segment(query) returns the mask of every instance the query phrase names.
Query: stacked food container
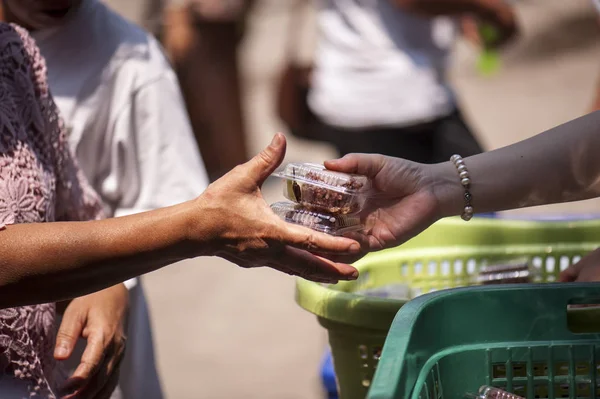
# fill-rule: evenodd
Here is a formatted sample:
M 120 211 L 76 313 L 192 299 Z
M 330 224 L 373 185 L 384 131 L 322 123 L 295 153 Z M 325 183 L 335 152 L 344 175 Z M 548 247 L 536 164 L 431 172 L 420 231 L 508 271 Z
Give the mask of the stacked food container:
M 322 165 L 306 163 L 289 163 L 282 171 L 274 175 L 285 180 L 283 194 L 290 201 L 278 202 L 271 205 L 272 210 L 284 221 L 304 226 L 325 233 L 333 235 L 342 235 L 364 229 L 359 214 L 364 209 L 371 186 L 369 179 L 364 176 L 341 173 L 328 170 Z

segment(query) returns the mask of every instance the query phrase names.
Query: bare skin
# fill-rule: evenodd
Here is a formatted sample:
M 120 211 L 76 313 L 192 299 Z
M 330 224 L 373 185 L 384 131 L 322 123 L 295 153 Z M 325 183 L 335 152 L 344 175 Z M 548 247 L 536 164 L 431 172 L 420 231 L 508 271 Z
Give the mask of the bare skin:
M 190 7 L 180 7 L 167 10 L 163 39 L 164 45 L 172 60 L 179 79 L 199 148 L 208 173 L 212 181 L 220 177 L 228 171 L 247 160 L 247 146 L 243 115 L 240 73 L 237 53 L 240 41 L 240 24 L 246 16 L 244 12 L 240 20 L 213 21 L 204 19 Z
M 597 130 L 600 125 L 600 110 L 510 146 L 464 159 L 472 181 L 471 190 L 475 212 L 485 213 L 548 204 L 584 200 L 600 196 L 600 159 L 597 155 L 597 150 L 600 146 L 600 135 Z M 364 154 L 351 154 L 341 159 L 327 162 L 326 166 L 333 170 L 366 175 L 373 179 L 376 194 L 364 216 L 371 219 L 373 226 L 367 233 L 363 244 L 366 252 L 397 246 L 414 236 L 442 217 L 461 215 L 464 207 L 464 189 L 460 183 L 456 167 L 450 162 L 433 165 L 424 165 L 396 158 Z M 571 275 L 568 279 L 577 279 Z
M 238 167 L 213 184 L 197 199 L 171 207 L 129 216 L 98 221 L 25 224 L 7 226 L 0 234 L 0 307 L 12 307 L 30 304 L 54 302 L 87 294 L 179 261 L 199 256 L 220 256 L 246 268 L 267 266 L 289 274 L 298 275 L 318 281 L 334 281 L 357 278 L 357 271 L 349 265 L 335 263 L 309 253 L 358 253 L 358 243 L 351 239 L 334 237 L 283 222 L 270 209 L 262 197 L 259 187 L 283 160 L 286 143 L 283 135 L 277 134 L 271 145 L 247 163 Z
M 256 240 L 248 238 L 252 233 L 250 225 L 243 228 L 243 233 L 251 243 L 238 243 L 225 227 L 214 225 L 225 235 L 222 240 L 214 236 L 210 240 L 214 244 L 194 246 L 193 239 L 186 238 L 188 224 L 173 216 L 185 214 L 184 208 L 191 212 L 200 211 L 204 207 L 219 212 L 219 216 L 227 215 L 211 205 L 211 200 L 199 199 L 188 204 L 153 215 L 145 215 L 135 220 L 118 220 L 108 221 L 101 229 L 84 223 L 25 226 L 11 226 L 0 232 L 1 252 L 28 242 L 33 253 L 22 247 L 12 254 L 26 256 L 22 260 L 33 262 L 28 273 L 22 269 L 23 264 L 14 263 L 15 257 L 0 262 L 0 306 L 9 307 L 27 303 L 52 302 L 61 299 L 68 299 L 57 306 L 63 313 L 56 344 L 55 359 L 62 360 L 72 357 L 75 343 L 79 338 L 87 339 L 87 345 L 77 368 L 67 381 L 61 392 L 67 398 L 109 398 L 118 381 L 119 369 L 125 346 L 123 326 L 128 304 L 128 292 L 123 284 L 110 285 L 124 280 L 113 269 L 139 262 L 148 266 L 139 268 L 133 266 L 127 275 L 133 276 L 194 254 L 210 254 L 209 246 L 224 257 L 249 267 L 263 262 L 292 275 L 297 267 L 306 264 L 310 268 L 332 265 L 307 253 L 273 242 L 273 238 L 286 235 L 274 226 L 269 233 L 257 232 Z M 16 23 L 31 30 L 38 30 L 57 27 L 66 22 L 71 14 L 77 10 L 83 0 L 3 0 L 0 15 L 3 20 Z M 169 225 L 169 231 L 143 243 L 135 238 L 134 228 L 140 228 L 141 235 L 148 235 L 153 228 L 163 231 L 159 224 Z M 112 251 L 125 244 L 118 237 L 135 240 L 138 245 L 133 251 L 117 251 L 103 260 L 102 249 Z M 276 248 L 291 263 L 283 265 L 268 260 L 268 246 Z M 99 265 L 105 262 L 111 263 L 113 271 L 106 269 L 105 281 L 94 276 L 104 270 Z M 242 132 L 234 126 L 241 126 L 241 117 L 237 119 L 226 116 L 224 120 L 233 121 L 233 131 Z M 260 198 L 260 190 L 245 185 L 247 192 L 255 198 Z M 255 257 L 245 252 L 253 245 L 262 246 Z M 236 160 L 228 169 L 246 160 L 246 153 L 239 157 L 233 154 Z M 57 283 L 53 292 L 43 292 L 49 281 Z M 63 249 L 74 255 L 68 259 L 59 259 Z M 41 258 L 45 251 L 59 257 L 53 260 Z M 80 268 L 87 263 L 92 273 L 88 275 Z M 236 182 L 217 182 L 226 189 Z M 218 199 L 221 192 L 213 187 L 211 191 Z M 320 276 L 318 281 L 330 281 L 329 277 Z M 205 239 L 213 234 L 203 231 Z M 220 218 L 205 216 L 214 222 Z M 173 229 L 181 229 L 178 235 L 174 233 Z M 237 243 L 242 247 L 235 250 Z M 22 270 L 23 274 L 12 272 Z

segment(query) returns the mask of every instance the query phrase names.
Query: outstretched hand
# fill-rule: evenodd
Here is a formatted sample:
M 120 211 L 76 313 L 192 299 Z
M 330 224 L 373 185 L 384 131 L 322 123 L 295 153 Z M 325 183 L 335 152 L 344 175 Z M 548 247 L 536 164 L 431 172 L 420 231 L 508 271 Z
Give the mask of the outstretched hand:
M 358 271 L 350 265 L 334 262 L 325 257 L 332 258 L 356 254 L 360 251 L 359 243 L 351 239 L 331 236 L 282 221 L 270 208 L 263 198 L 261 191 L 262 184 L 280 165 L 285 155 L 286 141 L 282 134 L 277 134 L 267 148 L 248 162 L 235 168 L 223 177 L 210 185 L 203 195 L 196 200 L 203 206 L 199 217 L 213 219 L 212 239 L 217 255 L 246 268 L 267 266 L 285 273 L 320 282 L 334 283 L 340 280 L 351 280 L 358 278 Z M 198 236 L 207 233 L 198 231 Z

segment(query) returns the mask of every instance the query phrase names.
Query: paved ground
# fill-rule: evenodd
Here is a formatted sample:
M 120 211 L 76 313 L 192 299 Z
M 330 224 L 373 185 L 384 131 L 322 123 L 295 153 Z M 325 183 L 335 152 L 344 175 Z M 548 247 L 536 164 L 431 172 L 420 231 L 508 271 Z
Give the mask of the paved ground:
M 319 398 L 318 366 L 327 337 L 313 317 L 299 309 L 293 301 L 293 280 L 268 270 L 244 271 L 216 258 L 205 258 L 182 263 L 144 277 L 152 311 L 159 364 L 168 397 L 174 399 L 217 398 L 305 399 Z M 590 103 L 599 68 L 600 36 L 588 0 L 528 0 L 521 3 L 519 12 L 525 26 L 522 39 L 506 53 L 502 73 L 492 78 L 482 78 L 476 75 L 473 68 L 475 53 L 463 43 L 457 50 L 455 67 L 452 74 L 468 116 L 489 149 L 508 144 L 585 113 Z M 251 33 L 243 52 L 247 110 L 253 151 L 257 151 L 268 142 L 271 134 L 281 129 L 271 107 L 276 74 L 283 56 L 287 21 L 289 16 L 289 0 L 260 0 L 251 25 Z M 291 140 L 289 159 L 321 161 L 333 155 L 330 148 Z M 569 211 L 599 210 L 597 202 L 560 208 Z M 271 201 L 280 198 L 279 188 L 270 185 L 265 192 Z

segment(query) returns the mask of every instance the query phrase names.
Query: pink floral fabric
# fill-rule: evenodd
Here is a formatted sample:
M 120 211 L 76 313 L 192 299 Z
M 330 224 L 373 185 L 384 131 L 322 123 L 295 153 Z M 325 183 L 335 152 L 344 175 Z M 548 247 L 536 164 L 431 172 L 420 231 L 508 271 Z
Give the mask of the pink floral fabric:
M 102 218 L 102 207 L 99 198 L 87 183 L 70 152 L 63 124 L 48 90 L 44 61 L 30 36 L 21 28 L 0 22 L 0 244 L 4 232 L 10 224 L 97 219 Z M 0 375 L 10 375 L 29 382 L 31 396 L 54 398 L 57 380 L 57 368 L 52 356 L 54 341 L 55 307 L 53 303 L 9 309 L 0 309 Z

